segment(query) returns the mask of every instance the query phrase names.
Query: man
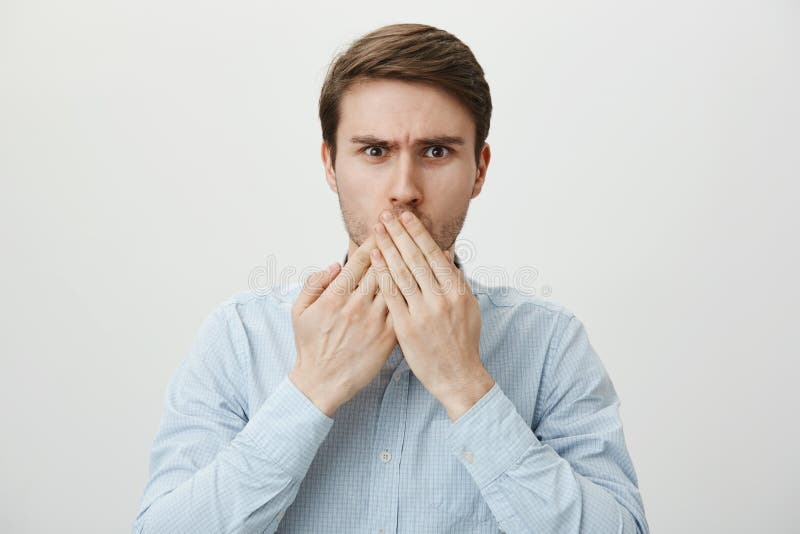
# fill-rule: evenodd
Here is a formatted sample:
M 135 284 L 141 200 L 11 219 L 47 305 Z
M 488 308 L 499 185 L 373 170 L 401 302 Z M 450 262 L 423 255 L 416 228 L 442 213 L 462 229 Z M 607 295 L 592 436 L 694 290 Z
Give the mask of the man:
M 153 444 L 150 477 L 134 527 L 135 532 L 370 532 L 374 533 L 481 532 L 648 532 L 636 475 L 625 445 L 616 392 L 580 321 L 563 307 L 504 288 L 488 288 L 465 276 L 452 250 L 471 200 L 481 192 L 490 159 L 488 135 L 491 101 L 484 73 L 467 46 L 447 32 L 423 25 L 392 25 L 363 36 L 333 62 L 321 92 L 322 155 L 328 186 L 337 193 L 350 241 L 344 268 L 335 263 L 284 296 L 245 293 L 232 297 L 207 318 L 191 352 L 169 383 L 161 426 Z

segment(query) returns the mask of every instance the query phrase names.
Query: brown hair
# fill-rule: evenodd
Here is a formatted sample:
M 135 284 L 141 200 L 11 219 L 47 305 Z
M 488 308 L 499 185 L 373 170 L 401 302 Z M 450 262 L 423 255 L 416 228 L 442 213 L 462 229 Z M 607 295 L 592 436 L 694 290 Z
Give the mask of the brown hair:
M 340 102 L 343 95 L 353 82 L 360 79 L 380 78 L 430 83 L 447 91 L 461 101 L 468 109 L 475 123 L 475 159 L 479 162 L 480 153 L 488 134 L 492 109 L 490 91 L 482 69 L 470 49 L 455 36 L 443 30 L 431 26 L 418 24 L 395 24 L 382 27 L 363 36 L 351 44 L 347 50 L 337 56 L 329 67 L 319 100 L 319 113 L 323 139 L 331 148 L 331 160 L 335 162 L 336 150 L 336 133 L 340 118 Z

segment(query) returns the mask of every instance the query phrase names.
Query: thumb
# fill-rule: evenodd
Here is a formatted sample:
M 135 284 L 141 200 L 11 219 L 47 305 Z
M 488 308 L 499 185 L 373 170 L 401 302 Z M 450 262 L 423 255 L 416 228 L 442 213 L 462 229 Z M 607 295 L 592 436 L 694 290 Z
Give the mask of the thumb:
M 338 262 L 335 262 L 324 270 L 313 273 L 306 279 L 292 308 L 293 316 L 297 317 L 319 298 L 320 295 L 336 276 L 340 269 Z

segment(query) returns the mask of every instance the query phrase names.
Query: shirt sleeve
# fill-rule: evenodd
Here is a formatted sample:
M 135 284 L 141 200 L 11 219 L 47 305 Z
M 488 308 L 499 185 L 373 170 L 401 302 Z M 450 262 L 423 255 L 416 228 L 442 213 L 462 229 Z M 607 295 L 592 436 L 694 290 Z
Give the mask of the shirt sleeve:
M 617 394 L 599 358 L 590 344 L 584 325 L 573 315 L 563 319 L 559 337 L 545 360 L 534 418 L 534 431 L 525 421 L 497 383 L 468 411 L 451 424 L 447 437 L 449 447 L 472 476 L 503 531 L 510 533 L 557 532 L 572 533 L 649 533 L 635 471 L 625 445 Z
M 291 505 L 318 449 L 333 425 L 333 419 L 324 414 L 286 376 L 250 419 L 246 412 L 246 375 L 242 355 L 245 350 L 244 330 L 234 305 L 222 305 L 204 322 L 187 357 L 172 377 L 167 388 L 162 419 L 150 453 L 150 475 L 133 529 L 133 533 L 194 532 L 275 532 L 286 508 Z

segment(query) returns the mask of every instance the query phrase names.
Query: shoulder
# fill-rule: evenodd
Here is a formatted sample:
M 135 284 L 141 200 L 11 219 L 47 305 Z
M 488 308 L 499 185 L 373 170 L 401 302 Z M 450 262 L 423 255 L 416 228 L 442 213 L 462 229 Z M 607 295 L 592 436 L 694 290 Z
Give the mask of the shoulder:
M 561 321 L 568 321 L 574 317 L 574 313 L 562 303 L 554 299 L 546 298 L 536 294 L 533 290 L 523 290 L 511 285 L 489 285 L 467 275 L 467 280 L 477 298 L 485 304 L 487 308 L 508 312 L 512 311 L 523 316 L 532 314 L 547 317 Z
M 240 291 L 232 294 L 218 305 L 216 309 L 227 313 L 235 313 L 241 315 L 272 313 L 284 313 L 290 309 L 301 288 L 301 284 L 292 284 L 285 286 L 276 286 L 265 289 Z
M 212 325 L 217 332 L 225 331 L 233 339 L 243 346 L 248 338 L 255 333 L 259 333 L 267 330 L 275 332 L 291 328 L 291 307 L 301 288 L 299 283 L 282 287 L 276 286 L 268 289 L 248 290 L 236 292 L 213 306 L 205 322 L 206 325 Z

